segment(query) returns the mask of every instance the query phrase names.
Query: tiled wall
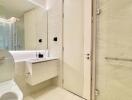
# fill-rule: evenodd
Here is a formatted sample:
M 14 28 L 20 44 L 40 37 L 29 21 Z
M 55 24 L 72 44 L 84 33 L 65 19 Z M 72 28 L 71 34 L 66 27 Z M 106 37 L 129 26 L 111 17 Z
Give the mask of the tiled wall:
M 52 55 L 57 57 L 61 57 L 62 41 L 62 0 L 47 0 L 48 5 L 47 9 L 48 7 L 48 47 L 49 51 Z M 56 37 L 58 38 L 57 41 L 53 41 L 53 38 Z
M 43 7 L 43 9 L 39 7 L 37 8 L 36 8 L 30 11 L 25 13 L 24 16 L 24 21 L 25 37 L 25 49 L 28 50 L 42 50 L 47 49 L 47 12 Z M 40 44 L 39 39 L 42 39 L 42 41 Z
M 62 22 L 63 18 L 62 20 L 62 0 L 47 0 L 48 17 L 48 48 L 49 52 L 52 56 L 57 57 L 60 59 L 60 66 L 58 68 L 58 73 L 59 75 L 58 80 L 58 84 L 61 85 L 62 81 L 62 62 L 61 64 L 62 60 L 61 62 L 62 58 L 62 28 L 63 30 L 62 25 L 63 23 Z M 57 41 L 53 41 L 54 37 L 57 37 Z

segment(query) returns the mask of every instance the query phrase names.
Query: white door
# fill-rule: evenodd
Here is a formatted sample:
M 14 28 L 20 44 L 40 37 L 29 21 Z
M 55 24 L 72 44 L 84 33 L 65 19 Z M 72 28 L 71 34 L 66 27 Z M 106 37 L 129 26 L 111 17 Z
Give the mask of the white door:
M 82 97 L 90 100 L 90 94 L 91 76 L 91 53 L 91 0 L 65 0 L 64 3 L 64 32 L 63 37 L 64 41 L 63 46 L 64 44 L 63 61 L 63 73 L 64 73 L 63 77 L 64 81 L 63 86 L 66 90 L 70 91 Z

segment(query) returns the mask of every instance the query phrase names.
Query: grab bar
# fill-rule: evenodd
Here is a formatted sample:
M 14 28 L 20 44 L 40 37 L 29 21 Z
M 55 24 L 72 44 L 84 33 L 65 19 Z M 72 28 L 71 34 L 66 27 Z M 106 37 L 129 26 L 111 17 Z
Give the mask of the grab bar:
M 132 62 L 132 59 L 122 58 L 109 57 L 105 57 L 106 60 L 109 60 L 120 61 Z

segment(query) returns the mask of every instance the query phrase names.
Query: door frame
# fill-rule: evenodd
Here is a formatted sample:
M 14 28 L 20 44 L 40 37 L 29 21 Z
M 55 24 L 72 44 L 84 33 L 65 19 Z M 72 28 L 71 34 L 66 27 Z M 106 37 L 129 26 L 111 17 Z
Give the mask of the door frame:
M 96 15 L 97 11 L 97 0 L 92 0 L 92 70 L 91 68 L 92 72 L 91 70 L 92 74 L 91 81 L 92 79 L 91 83 L 92 81 L 91 85 L 92 83 L 91 90 L 91 100 L 96 100 L 97 91 L 96 88 L 96 44 L 97 40 L 96 42 L 97 38 L 97 13 Z

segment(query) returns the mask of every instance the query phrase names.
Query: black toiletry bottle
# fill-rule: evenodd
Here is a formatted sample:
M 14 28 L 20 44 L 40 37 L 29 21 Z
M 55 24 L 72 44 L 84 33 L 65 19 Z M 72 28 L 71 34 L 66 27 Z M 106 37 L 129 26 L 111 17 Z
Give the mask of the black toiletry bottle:
M 38 58 L 43 58 L 43 54 L 39 53 L 38 56 Z

